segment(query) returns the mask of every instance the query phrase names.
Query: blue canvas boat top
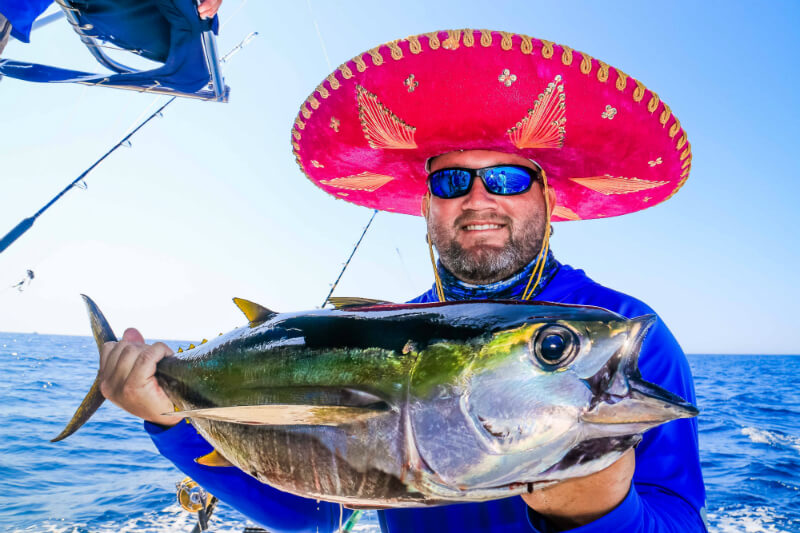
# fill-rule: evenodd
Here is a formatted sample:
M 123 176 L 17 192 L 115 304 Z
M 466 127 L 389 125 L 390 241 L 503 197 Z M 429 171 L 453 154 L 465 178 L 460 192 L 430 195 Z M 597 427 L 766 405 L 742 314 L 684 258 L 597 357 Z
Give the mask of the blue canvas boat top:
M 0 59 L 0 73 L 9 77 L 32 82 L 71 82 L 221 101 L 226 101 L 229 90 L 225 85 L 219 72 L 215 38 L 218 28 L 218 17 L 206 20 L 200 18 L 194 0 L 55 0 L 64 12 L 67 20 L 93 55 L 109 72 L 100 74 L 7 59 Z M 0 0 L 0 11 L 12 24 L 12 35 L 23 42 L 29 42 L 33 21 L 52 4 L 52 0 Z M 108 57 L 102 50 L 108 47 L 119 48 L 157 62 L 161 65 L 151 70 L 137 70 L 126 66 Z

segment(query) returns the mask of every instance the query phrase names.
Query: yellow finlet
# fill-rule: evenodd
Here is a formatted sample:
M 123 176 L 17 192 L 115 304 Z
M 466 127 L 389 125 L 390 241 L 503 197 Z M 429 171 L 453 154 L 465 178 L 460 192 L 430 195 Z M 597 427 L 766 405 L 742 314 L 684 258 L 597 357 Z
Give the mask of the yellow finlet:
M 278 314 L 265 307 L 251 301 L 240 298 L 233 298 L 234 302 L 237 306 L 244 314 L 250 323 L 250 326 L 253 327 L 266 321 L 277 315 Z
M 216 467 L 229 467 L 234 465 L 223 456 L 215 449 L 210 453 L 194 460 L 197 463 L 205 466 Z
M 196 346 L 194 344 L 190 344 L 188 348 L 189 349 L 194 349 Z
M 182 347 L 179 347 L 177 351 L 177 353 L 183 353 L 183 351 Z
M 207 343 L 208 341 L 208 340 L 204 338 L 204 340 L 203 338 L 200 344 L 202 344 L 200 345 Z

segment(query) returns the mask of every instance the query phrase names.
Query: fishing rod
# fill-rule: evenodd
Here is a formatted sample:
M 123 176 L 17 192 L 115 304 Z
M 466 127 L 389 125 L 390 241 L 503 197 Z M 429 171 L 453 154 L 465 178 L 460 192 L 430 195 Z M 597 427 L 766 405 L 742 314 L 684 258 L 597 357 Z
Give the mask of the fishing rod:
M 34 222 L 48 209 L 71 189 L 75 187 L 81 188 L 81 184 L 89 173 L 120 147 L 124 145 L 129 145 L 129 139 L 134 136 L 137 132 L 155 117 L 161 116 L 165 108 L 175 101 L 177 97 L 173 96 L 165 103 L 147 118 L 126 135 L 102 156 L 70 183 L 32 216 L 24 219 L 19 223 L 0 240 L 0 254 L 4 251 L 33 226 Z M 251 32 L 236 46 L 220 59 L 220 63 L 226 63 L 234 55 L 251 41 L 259 33 Z
M 344 265 L 338 276 L 332 285 L 330 290 L 321 306 L 322 308 L 326 305 L 337 286 L 345 271 L 354 255 L 378 212 L 376 208 L 355 245 L 350 255 Z
M 110 155 L 120 147 L 124 145 L 130 138 L 152 119 L 160 115 L 163 110 L 174 101 L 177 97 L 174 96 L 117 143 L 101 157 L 70 183 L 32 216 L 24 219 L 0 240 L 0 254 L 32 227 L 37 218 L 40 216 L 72 188 L 78 186 L 88 174 Z

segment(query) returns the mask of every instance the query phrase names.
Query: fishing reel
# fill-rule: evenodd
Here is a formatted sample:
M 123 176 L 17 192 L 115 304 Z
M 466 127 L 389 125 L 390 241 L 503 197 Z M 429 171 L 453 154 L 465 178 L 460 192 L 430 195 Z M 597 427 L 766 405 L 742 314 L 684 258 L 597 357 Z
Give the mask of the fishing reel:
M 208 493 L 196 482 L 187 476 L 182 482 L 176 483 L 177 497 L 179 503 L 183 509 L 189 512 L 196 512 L 205 511 L 212 496 Z
M 187 477 L 180 482 L 176 484 L 178 502 L 185 511 L 197 513 L 198 522 L 192 532 L 203 532 L 208 530 L 209 521 L 218 501 L 218 499 L 206 491 L 191 478 Z

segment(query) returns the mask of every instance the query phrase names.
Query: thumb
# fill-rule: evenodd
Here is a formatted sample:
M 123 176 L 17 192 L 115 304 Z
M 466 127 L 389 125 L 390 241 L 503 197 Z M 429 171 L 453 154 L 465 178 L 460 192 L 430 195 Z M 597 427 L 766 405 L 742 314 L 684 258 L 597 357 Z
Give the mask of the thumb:
M 122 340 L 135 344 L 144 344 L 145 341 L 142 335 L 137 329 L 133 328 L 128 328 L 123 332 Z

